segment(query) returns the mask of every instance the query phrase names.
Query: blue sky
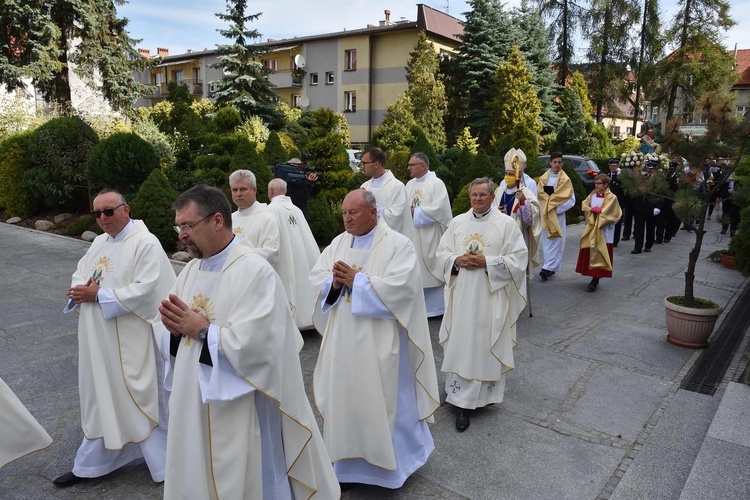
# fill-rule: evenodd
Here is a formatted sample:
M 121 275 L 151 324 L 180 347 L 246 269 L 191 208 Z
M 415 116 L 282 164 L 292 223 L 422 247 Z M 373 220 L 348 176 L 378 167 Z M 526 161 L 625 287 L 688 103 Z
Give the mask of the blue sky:
M 416 20 L 416 3 L 423 3 L 444 12 L 448 5 L 448 13 L 461 19 L 468 8 L 466 1 L 444 0 L 418 2 L 403 0 L 257 0 L 249 2 L 251 13 L 263 12 L 261 16 L 251 27 L 260 31 L 264 41 L 268 38 L 280 39 L 334 32 L 349 29 L 365 28 L 367 24 L 375 24 L 384 19 L 384 9 L 390 9 L 392 22 L 401 19 Z M 118 7 L 119 15 L 130 19 L 129 32 L 133 38 L 143 39 L 139 47 L 150 49 L 154 55 L 157 47 L 169 48 L 170 55 L 185 53 L 188 49 L 200 50 L 215 48 L 216 44 L 226 42 L 216 30 L 226 25 L 214 15 L 226 10 L 225 0 L 131 0 L 128 4 Z M 724 38 L 725 46 L 733 49 L 736 42 L 739 48 L 750 48 L 750 0 L 731 2 L 731 15 L 738 23 Z M 672 18 L 676 7 L 676 0 L 660 0 L 666 23 Z M 520 0 L 510 0 L 505 4 L 509 9 L 520 4 Z M 577 47 L 577 54 L 583 54 L 583 47 Z

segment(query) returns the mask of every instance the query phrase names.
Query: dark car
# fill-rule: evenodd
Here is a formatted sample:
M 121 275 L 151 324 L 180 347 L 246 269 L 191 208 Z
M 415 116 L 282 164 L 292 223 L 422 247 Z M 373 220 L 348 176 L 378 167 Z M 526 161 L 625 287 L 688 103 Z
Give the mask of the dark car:
M 574 170 L 579 176 L 585 188 L 587 194 L 591 192 L 594 188 L 594 178 L 601 172 L 595 161 L 587 157 L 568 155 L 564 155 L 563 158 L 564 163 L 572 166 Z M 549 155 L 538 156 L 537 162 L 543 164 L 545 168 L 548 166 L 549 159 Z

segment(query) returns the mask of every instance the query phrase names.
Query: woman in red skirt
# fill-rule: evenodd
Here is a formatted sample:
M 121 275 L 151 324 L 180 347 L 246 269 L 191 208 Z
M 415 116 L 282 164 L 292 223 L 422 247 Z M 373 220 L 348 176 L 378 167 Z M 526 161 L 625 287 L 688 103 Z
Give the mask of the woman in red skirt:
M 595 179 L 595 189 L 582 203 L 582 207 L 586 220 L 586 226 L 580 241 L 580 248 L 576 268 L 576 272 L 593 278 L 587 286 L 587 290 L 591 292 L 596 291 L 600 278 L 608 278 L 612 276 L 614 230 L 615 224 L 622 216 L 622 212 L 616 196 L 609 189 L 610 178 L 604 174 L 600 174 Z

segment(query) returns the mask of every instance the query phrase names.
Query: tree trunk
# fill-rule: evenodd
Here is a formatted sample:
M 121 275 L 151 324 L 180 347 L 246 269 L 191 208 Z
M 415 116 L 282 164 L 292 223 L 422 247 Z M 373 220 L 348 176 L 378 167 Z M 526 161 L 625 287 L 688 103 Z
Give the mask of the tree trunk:
M 639 114 L 641 73 L 642 69 L 645 45 L 645 37 L 647 22 L 648 4 L 649 0 L 644 0 L 644 9 L 642 21 L 641 35 L 639 55 L 637 66 L 637 71 L 635 93 L 634 113 L 632 130 L 634 136 L 637 132 L 637 123 Z

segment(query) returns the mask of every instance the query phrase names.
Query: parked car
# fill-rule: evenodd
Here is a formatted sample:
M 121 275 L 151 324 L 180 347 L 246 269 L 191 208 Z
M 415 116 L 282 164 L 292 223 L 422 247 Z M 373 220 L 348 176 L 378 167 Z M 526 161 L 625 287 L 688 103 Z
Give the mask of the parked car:
M 578 175 L 582 181 L 587 194 L 591 192 L 594 188 L 594 178 L 601 172 L 595 161 L 586 157 L 570 155 L 563 155 L 563 162 L 573 167 L 574 170 Z M 537 161 L 541 163 L 546 167 L 549 161 L 549 155 L 542 155 L 537 158 Z
M 351 149 L 347 149 L 347 153 L 349 158 L 349 163 L 350 167 L 354 172 L 358 172 L 363 151 Z

